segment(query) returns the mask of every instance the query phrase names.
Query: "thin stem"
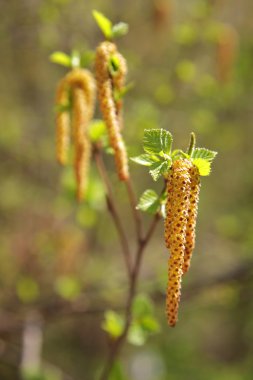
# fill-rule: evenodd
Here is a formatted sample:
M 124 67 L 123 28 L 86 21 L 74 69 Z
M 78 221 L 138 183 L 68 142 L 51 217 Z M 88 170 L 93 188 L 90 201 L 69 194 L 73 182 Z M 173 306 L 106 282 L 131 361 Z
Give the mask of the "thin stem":
M 128 239 L 121 221 L 116 205 L 114 201 L 114 196 L 111 185 L 103 160 L 100 148 L 96 145 L 94 148 L 94 154 L 97 167 L 106 189 L 106 198 L 109 211 L 111 214 L 116 228 L 120 239 L 122 250 L 124 257 L 129 277 L 131 276 L 131 257 Z
M 158 222 L 160 218 L 160 214 L 156 214 L 143 240 L 139 241 L 137 252 L 136 252 L 134 264 L 130 281 L 127 303 L 125 311 L 125 325 L 122 333 L 120 337 L 112 343 L 105 366 L 101 375 L 100 380 L 107 380 L 112 368 L 115 361 L 119 354 L 124 342 L 126 338 L 131 324 L 132 318 L 132 308 L 137 289 L 137 282 L 140 269 L 141 262 L 145 248 L 152 236 L 154 232 Z
M 137 207 L 137 201 L 133 187 L 131 179 L 129 178 L 125 183 L 129 199 L 130 204 L 135 222 L 136 227 L 136 231 L 138 242 L 142 241 L 142 225 L 141 216 L 139 210 L 135 207 Z

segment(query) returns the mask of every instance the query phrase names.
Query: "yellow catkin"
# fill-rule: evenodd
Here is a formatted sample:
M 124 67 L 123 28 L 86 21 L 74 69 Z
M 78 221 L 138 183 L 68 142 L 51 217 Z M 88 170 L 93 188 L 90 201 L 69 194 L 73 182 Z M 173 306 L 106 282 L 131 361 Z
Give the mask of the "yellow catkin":
M 80 202 L 84 198 L 86 193 L 88 180 L 88 173 L 90 164 L 91 146 L 88 136 L 88 125 L 94 113 L 95 93 L 95 81 L 89 71 L 84 69 L 73 69 L 66 77 L 66 81 L 71 89 L 73 106 L 72 111 L 72 133 L 74 141 L 75 151 L 74 165 L 77 187 L 77 198 Z
M 125 59 L 121 54 L 117 52 L 115 55 L 118 60 L 119 64 L 119 68 L 118 70 L 112 78 L 113 88 L 116 93 L 116 94 L 120 94 L 122 91 L 125 85 L 126 78 L 127 72 L 127 63 Z M 123 102 L 122 97 L 119 97 L 119 99 L 115 99 L 115 103 L 116 111 L 120 126 L 121 130 L 123 127 L 123 121 L 122 112 Z
M 99 45 L 96 51 L 95 67 L 99 101 L 101 110 L 108 132 L 110 144 L 114 151 L 115 155 L 115 160 L 118 176 L 120 180 L 125 181 L 129 178 L 128 159 L 124 142 L 120 132 L 120 121 L 117 112 L 117 106 L 116 106 L 113 94 L 114 87 L 112 78 L 109 72 L 109 62 L 111 57 L 117 53 L 117 49 L 115 44 L 106 41 Z
M 65 165 L 68 160 L 68 156 L 70 140 L 70 116 L 68 110 L 64 110 L 58 109 L 56 115 L 56 153 L 57 159 L 60 164 Z M 68 102 L 68 89 L 66 81 L 64 77 L 59 83 L 57 88 L 56 95 L 56 105 L 58 108 L 67 106 Z
M 231 79 L 233 67 L 236 56 L 238 41 L 238 36 L 236 30 L 232 26 L 228 25 L 224 25 L 220 33 L 217 43 L 217 72 L 218 78 L 220 82 L 225 83 Z
M 189 170 L 192 166 L 191 161 L 184 159 L 178 160 L 173 163 L 170 175 L 168 181 L 167 189 L 172 191 L 168 198 L 171 208 L 167 205 L 166 209 L 170 211 L 167 216 L 171 218 L 171 224 L 169 228 L 170 235 L 168 240 L 167 232 L 165 229 L 165 239 L 166 243 L 170 248 L 170 252 L 168 272 L 169 279 L 168 280 L 167 296 L 166 301 L 166 309 L 168 324 L 173 327 L 175 326 L 178 319 L 178 311 L 181 293 L 182 265 L 183 267 L 186 238 L 185 238 L 187 222 L 190 194 L 190 179 Z
M 191 182 L 190 191 L 190 201 L 189 205 L 186 232 L 186 238 L 184 258 L 183 273 L 187 272 L 189 268 L 193 250 L 195 247 L 195 232 L 197 215 L 198 207 L 199 196 L 200 186 L 200 177 L 198 169 L 195 165 L 189 169 Z

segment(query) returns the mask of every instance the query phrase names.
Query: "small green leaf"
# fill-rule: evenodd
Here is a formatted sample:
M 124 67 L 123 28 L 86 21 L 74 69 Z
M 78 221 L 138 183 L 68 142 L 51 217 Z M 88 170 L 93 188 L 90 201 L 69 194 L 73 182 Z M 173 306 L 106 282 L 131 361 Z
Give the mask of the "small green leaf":
M 140 346 L 144 345 L 147 339 L 147 335 L 146 333 L 138 323 L 133 323 L 130 327 L 127 338 L 128 342 L 136 346 Z
M 197 158 L 193 160 L 194 165 L 197 166 L 198 170 L 199 170 L 199 174 L 202 176 L 208 176 L 210 174 L 211 170 L 211 163 L 205 159 L 201 158 Z
M 165 173 L 168 169 L 170 165 L 169 162 L 171 163 L 171 159 L 170 161 L 166 161 L 166 160 L 161 163 L 161 162 L 154 163 L 151 167 L 151 170 L 149 172 L 151 175 L 154 181 L 157 181 L 161 175 L 165 174 Z
M 118 71 L 120 66 L 120 62 L 118 57 L 116 55 L 112 55 L 109 60 L 108 65 L 108 69 L 111 75 L 114 76 L 115 76 Z
M 145 211 L 149 213 L 154 214 L 159 210 L 160 204 L 159 197 L 156 193 L 155 191 L 149 189 L 145 191 L 140 198 L 137 208 L 138 209 L 145 212 Z
M 107 39 L 111 39 L 112 37 L 112 25 L 111 21 L 100 12 L 93 10 L 93 16 L 102 32 Z
M 182 82 L 189 83 L 193 81 L 195 79 L 197 70 L 196 69 L 196 65 L 192 62 L 188 60 L 184 60 L 179 62 L 176 68 L 176 72 L 178 77 Z
M 96 119 L 92 121 L 89 126 L 89 136 L 92 142 L 96 142 L 100 140 L 101 138 L 105 136 L 107 132 L 106 127 L 106 126 L 103 120 L 97 119 Z
M 122 99 L 134 86 L 134 82 L 131 82 L 125 86 L 121 89 L 120 90 L 114 89 L 114 91 L 113 96 L 114 94 L 114 99 L 116 102 Z
M 73 49 L 71 56 L 71 67 L 74 68 L 79 68 L 80 66 L 81 59 L 80 54 L 78 51 L 74 50 Z
M 156 162 L 160 162 L 160 160 L 157 156 L 148 154 L 141 154 L 141 155 L 134 157 L 129 158 L 134 162 L 140 165 L 146 166 L 150 166 Z
M 193 153 L 192 156 L 192 158 L 202 158 L 210 162 L 216 157 L 217 153 L 218 152 L 213 151 L 203 148 L 196 148 Z
M 138 294 L 135 298 L 133 304 L 133 317 L 139 319 L 148 315 L 152 315 L 154 309 L 152 300 L 147 295 L 143 294 Z
M 129 29 L 128 24 L 123 22 L 120 22 L 116 24 L 112 27 L 112 36 L 113 38 L 117 38 L 123 36 L 127 34 Z
M 67 300 L 72 300 L 76 298 L 80 293 L 80 285 L 76 278 L 73 276 L 60 276 L 56 281 L 55 286 L 56 292 L 63 298 Z
M 166 154 L 170 154 L 172 142 L 172 137 L 171 133 L 163 129 L 145 129 L 144 132 L 143 145 L 145 152 L 152 154 L 159 154 L 162 152 Z
M 50 61 L 57 64 L 67 67 L 71 67 L 71 60 L 70 56 L 62 52 L 58 51 L 53 53 L 50 56 Z
M 149 333 L 157 333 L 160 331 L 160 327 L 159 323 L 154 317 L 150 315 L 145 315 L 140 321 L 140 322 L 142 329 Z
M 103 330 L 107 332 L 111 337 L 115 338 L 119 337 L 122 333 L 124 328 L 124 321 L 122 317 L 117 313 L 111 310 L 109 310 L 105 312 L 105 318 L 102 324 L 102 326 Z

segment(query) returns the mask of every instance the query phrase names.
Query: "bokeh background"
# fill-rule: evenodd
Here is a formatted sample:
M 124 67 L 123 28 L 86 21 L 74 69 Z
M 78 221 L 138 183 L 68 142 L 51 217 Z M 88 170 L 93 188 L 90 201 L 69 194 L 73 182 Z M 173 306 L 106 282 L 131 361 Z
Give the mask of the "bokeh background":
M 197 243 L 190 272 L 184 279 L 179 323 L 174 330 L 167 326 L 164 310 L 167 270 L 167 254 L 163 240 L 163 227 L 161 222 L 144 256 L 139 289 L 153 300 L 155 315 L 160 324 L 160 332 L 151 336 L 145 344 L 137 346 L 127 343 L 121 355 L 122 372 L 116 370 L 111 380 L 229 380 L 251 380 L 253 371 L 253 258 L 253 208 L 252 114 L 253 94 L 253 5 L 251 0 L 232 2 L 228 0 L 127 0 L 7 0 L 0 0 L 1 23 L 0 28 L 0 160 L 0 224 L 0 288 L 0 378 L 4 380 L 20 379 L 21 368 L 37 366 L 44 373 L 36 379 L 57 380 L 95 380 L 108 348 L 106 334 L 101 328 L 105 309 L 120 310 L 126 298 L 127 280 L 117 235 L 104 201 L 104 188 L 93 165 L 87 202 L 78 205 L 74 198 L 75 187 L 71 168 L 61 169 L 55 161 L 54 97 L 57 82 L 67 70 L 50 62 L 48 56 L 57 49 L 69 53 L 73 49 L 94 49 L 103 38 L 90 13 L 94 8 L 106 14 L 113 22 L 124 21 L 130 24 L 129 34 L 118 41 L 119 49 L 128 60 L 129 70 L 128 81 L 136 84 L 125 98 L 125 137 L 130 155 L 140 154 L 144 128 L 165 128 L 173 133 L 175 148 L 186 148 L 191 130 L 197 134 L 198 145 L 219 151 L 211 176 L 202 180 L 197 231 Z M 130 243 L 134 245 L 134 233 L 124 187 L 117 181 L 111 156 L 106 156 L 106 160 Z M 131 163 L 131 171 L 138 197 L 147 188 L 162 189 L 162 181 L 154 184 L 146 169 Z M 150 215 L 143 215 L 147 226 L 151 219 Z

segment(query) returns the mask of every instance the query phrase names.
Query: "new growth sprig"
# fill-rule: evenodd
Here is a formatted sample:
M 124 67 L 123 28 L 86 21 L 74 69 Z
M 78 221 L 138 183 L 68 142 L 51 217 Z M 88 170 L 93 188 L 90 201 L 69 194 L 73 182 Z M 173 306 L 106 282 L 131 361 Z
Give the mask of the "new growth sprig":
M 146 190 L 141 197 L 138 207 L 140 210 L 152 213 L 162 213 L 164 217 L 165 233 L 164 231 L 165 245 L 170 251 L 168 270 L 168 282 L 166 304 L 166 310 L 168 322 L 170 326 L 175 326 L 178 318 L 178 311 L 181 293 L 181 287 L 182 275 L 188 271 L 195 243 L 195 231 L 200 185 L 200 176 L 206 176 L 210 174 L 211 164 L 217 153 L 204 148 L 195 148 L 195 134 L 191 134 L 189 146 L 186 152 L 179 149 L 172 151 L 172 135 L 168 131 L 161 129 L 144 130 L 143 146 L 145 153 L 137 157 L 132 158 L 133 161 L 141 165 L 147 166 L 152 177 L 155 181 L 162 175 L 165 181 L 165 191 L 159 196 L 152 190 Z

